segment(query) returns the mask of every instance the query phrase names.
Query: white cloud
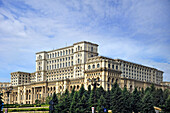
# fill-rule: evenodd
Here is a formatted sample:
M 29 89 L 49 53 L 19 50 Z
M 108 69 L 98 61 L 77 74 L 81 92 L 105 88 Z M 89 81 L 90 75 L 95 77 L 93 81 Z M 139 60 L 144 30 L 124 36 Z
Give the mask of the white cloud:
M 35 71 L 35 52 L 54 49 L 66 46 L 66 45 L 71 45 L 76 42 L 84 40 L 91 41 L 99 44 L 99 54 L 114 58 L 120 58 L 131 61 L 144 64 L 145 65 L 150 65 L 165 71 L 164 80 L 170 80 L 168 76 L 170 73 L 170 59 L 169 48 L 170 50 L 169 42 L 170 44 L 168 21 L 170 16 L 167 11 L 169 2 L 158 0 L 156 3 L 154 0 L 134 1 L 135 0 L 127 1 L 116 0 L 112 1 L 111 0 L 101 1 L 92 1 L 88 0 L 84 1 L 57 1 L 51 0 L 49 1 L 28 0 L 24 1 L 16 1 L 18 2 L 3 1 L 4 5 L 0 9 L 0 52 L 3 54 L 0 54 L 0 73 L 22 70 L 20 71 L 28 71 L 32 72 Z M 163 59 L 163 61 L 158 61 L 157 58 Z M 6 79 L 4 75 L 4 79 Z

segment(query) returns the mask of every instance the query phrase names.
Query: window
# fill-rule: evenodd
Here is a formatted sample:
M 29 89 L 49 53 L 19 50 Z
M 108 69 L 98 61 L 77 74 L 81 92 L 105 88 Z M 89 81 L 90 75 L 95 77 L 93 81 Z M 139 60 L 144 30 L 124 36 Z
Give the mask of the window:
M 101 67 L 99 66 L 101 65 L 97 64 L 97 68 Z
M 112 69 L 114 69 L 114 65 L 112 65 Z
M 93 70 L 95 67 L 95 65 L 93 65 Z
M 110 68 L 110 64 L 108 64 L 108 68 Z
M 89 64 L 88 69 L 91 69 L 91 66 Z
M 93 47 L 91 47 L 91 51 L 93 52 Z

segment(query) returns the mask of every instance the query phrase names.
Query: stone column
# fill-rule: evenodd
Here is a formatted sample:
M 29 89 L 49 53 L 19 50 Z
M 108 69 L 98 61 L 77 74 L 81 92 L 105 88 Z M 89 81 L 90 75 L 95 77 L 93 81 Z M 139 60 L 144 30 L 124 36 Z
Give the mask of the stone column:
M 18 96 L 17 101 L 18 99 L 17 103 L 20 104 L 20 95 L 21 95 L 20 91 L 20 87 L 18 87 Z
M 34 98 L 33 102 L 34 104 L 36 99 L 35 98 L 35 86 L 34 88 Z
M 23 104 L 26 104 L 26 87 L 24 85 L 24 87 L 23 91 L 24 89 L 23 94 Z

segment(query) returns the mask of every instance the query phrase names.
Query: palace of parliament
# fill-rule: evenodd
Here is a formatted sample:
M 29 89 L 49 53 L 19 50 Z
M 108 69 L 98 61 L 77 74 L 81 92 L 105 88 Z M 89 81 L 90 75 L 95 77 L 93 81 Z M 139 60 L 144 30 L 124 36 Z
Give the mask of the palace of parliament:
M 36 99 L 40 100 L 43 104 L 47 96 L 51 96 L 54 92 L 57 93 L 63 93 L 67 88 L 70 92 L 74 86 L 78 91 L 83 83 L 86 90 L 90 84 L 92 84 L 91 80 L 97 80 L 100 85 L 106 90 L 110 90 L 113 83 L 117 81 L 117 82 L 121 88 L 126 86 L 129 91 L 133 91 L 135 87 L 139 90 L 144 89 L 148 87 L 154 83 L 156 88 L 162 88 L 163 90 L 170 87 L 170 82 L 163 82 L 163 71 L 154 68 L 131 62 L 120 59 L 114 59 L 107 57 L 99 56 L 98 50 L 98 46 L 97 44 L 85 41 L 75 43 L 70 46 L 54 50 L 37 52 L 36 55 L 36 71 L 32 73 L 25 72 L 19 71 L 11 73 L 11 83 L 6 83 L 0 82 L 0 93 L 3 93 L 4 103 L 7 103 L 8 97 L 5 92 L 9 90 L 12 92 L 9 95 L 9 104 L 34 104 Z

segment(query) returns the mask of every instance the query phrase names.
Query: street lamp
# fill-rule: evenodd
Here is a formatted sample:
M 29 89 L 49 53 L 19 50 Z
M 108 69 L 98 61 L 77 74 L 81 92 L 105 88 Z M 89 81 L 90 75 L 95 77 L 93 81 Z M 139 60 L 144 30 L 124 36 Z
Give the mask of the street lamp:
M 96 110 L 96 87 L 101 85 L 100 84 L 99 82 L 101 82 L 100 78 L 96 78 L 98 79 L 94 78 L 90 79 L 91 78 L 87 79 L 90 83 L 91 81 L 91 84 L 93 87 L 95 93 L 94 94 L 94 100 L 95 106 L 94 104 L 95 109 L 94 107 L 94 113 Z

